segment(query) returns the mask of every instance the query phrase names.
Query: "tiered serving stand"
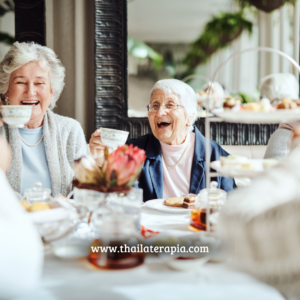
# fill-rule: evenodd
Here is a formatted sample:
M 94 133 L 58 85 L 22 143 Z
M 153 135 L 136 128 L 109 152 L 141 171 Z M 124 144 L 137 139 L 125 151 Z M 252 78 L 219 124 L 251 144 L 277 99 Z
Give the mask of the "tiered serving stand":
M 279 110 L 272 112 L 265 112 L 243 111 L 238 112 L 226 111 L 218 113 L 214 113 L 218 117 L 205 117 L 205 134 L 206 140 L 205 149 L 206 171 L 206 186 L 209 192 L 210 182 L 212 177 L 216 177 L 222 175 L 218 172 L 211 172 L 210 151 L 210 122 L 221 122 L 225 121 L 233 123 L 262 124 L 277 124 L 281 122 L 292 122 L 300 120 L 300 109 L 294 109 L 290 110 Z M 209 96 L 211 93 L 213 83 L 219 73 L 229 61 L 236 57 L 248 52 L 268 52 L 277 54 L 291 62 L 298 72 L 300 73 L 300 66 L 295 60 L 285 53 L 276 49 L 265 47 L 257 47 L 244 50 L 233 54 L 218 67 L 210 83 L 207 95 L 207 101 L 206 110 L 209 115 Z M 211 233 L 210 222 L 207 222 L 206 230 Z M 207 207 L 207 216 L 206 220 L 209 220 L 209 216 L 210 212 L 208 204 Z M 259 171 L 257 175 L 261 174 Z

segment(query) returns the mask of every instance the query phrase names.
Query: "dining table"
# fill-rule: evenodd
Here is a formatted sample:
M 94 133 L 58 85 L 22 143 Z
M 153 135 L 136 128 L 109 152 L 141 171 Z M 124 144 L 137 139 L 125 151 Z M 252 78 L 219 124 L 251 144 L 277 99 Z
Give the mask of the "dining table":
M 87 258 L 73 259 L 63 259 L 56 256 L 49 250 L 45 255 L 43 274 L 38 286 L 29 294 L 19 300 L 97 300 L 101 299 L 118 300 L 146 300 L 161 299 L 165 300 L 190 299 L 219 300 L 223 299 L 234 300 L 281 300 L 285 299 L 276 289 L 243 272 L 233 269 L 227 260 L 221 261 L 210 261 L 193 270 L 181 271 L 173 270 L 157 256 L 147 256 L 143 264 L 135 268 L 120 270 L 104 270 L 96 268 L 88 262 Z M 162 212 L 143 206 L 141 210 L 141 225 L 150 230 L 175 236 L 184 236 L 192 233 L 189 227 L 189 213 L 179 214 Z

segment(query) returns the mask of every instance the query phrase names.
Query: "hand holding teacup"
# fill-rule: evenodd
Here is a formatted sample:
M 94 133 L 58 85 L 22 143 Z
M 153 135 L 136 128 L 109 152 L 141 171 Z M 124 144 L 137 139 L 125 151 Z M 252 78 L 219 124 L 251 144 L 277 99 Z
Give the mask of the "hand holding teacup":
M 124 145 L 127 139 L 129 132 L 106 128 L 102 128 L 98 129 L 93 133 L 89 142 L 90 153 L 94 156 L 96 160 L 98 165 L 101 166 L 103 162 L 104 156 L 104 151 L 105 147 L 109 147 L 109 151 L 114 151 L 119 146 L 120 146 Z
M 104 154 L 104 153 L 105 146 L 101 139 L 101 129 L 97 129 L 92 135 L 89 142 L 89 147 L 91 155 L 95 156 L 93 157 L 103 156 Z

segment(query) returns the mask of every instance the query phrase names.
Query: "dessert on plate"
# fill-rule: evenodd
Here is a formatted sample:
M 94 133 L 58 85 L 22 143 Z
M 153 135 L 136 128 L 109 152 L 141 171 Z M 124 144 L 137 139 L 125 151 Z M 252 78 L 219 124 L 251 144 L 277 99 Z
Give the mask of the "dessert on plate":
M 165 205 L 167 206 L 184 208 L 189 209 L 193 208 L 195 203 L 196 195 L 194 194 L 190 194 L 180 197 L 175 197 L 167 198 L 164 202 Z
M 182 207 L 183 201 L 184 201 L 184 197 L 170 197 L 172 198 L 167 198 L 164 202 L 164 203 L 166 206 L 177 207 Z

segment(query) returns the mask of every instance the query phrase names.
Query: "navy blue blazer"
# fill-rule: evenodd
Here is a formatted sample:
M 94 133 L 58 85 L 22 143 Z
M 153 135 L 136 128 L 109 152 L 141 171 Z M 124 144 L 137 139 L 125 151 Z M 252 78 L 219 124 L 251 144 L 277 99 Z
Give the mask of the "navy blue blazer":
M 132 144 L 146 151 L 146 158 L 138 183 L 138 187 L 143 189 L 144 201 L 155 199 L 163 198 L 163 166 L 160 142 L 152 133 L 133 139 L 129 139 L 126 144 Z M 194 125 L 195 139 L 195 144 L 193 161 L 192 165 L 190 186 L 189 193 L 199 194 L 200 190 L 206 187 L 205 170 L 205 138 L 198 129 Z M 229 191 L 236 187 L 234 180 L 226 177 L 219 177 L 212 179 L 218 182 L 218 187 L 226 191 Z M 225 156 L 229 155 L 220 145 L 213 141 L 211 141 L 211 161 L 218 160 L 220 156 Z

